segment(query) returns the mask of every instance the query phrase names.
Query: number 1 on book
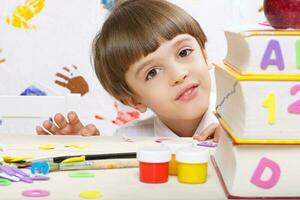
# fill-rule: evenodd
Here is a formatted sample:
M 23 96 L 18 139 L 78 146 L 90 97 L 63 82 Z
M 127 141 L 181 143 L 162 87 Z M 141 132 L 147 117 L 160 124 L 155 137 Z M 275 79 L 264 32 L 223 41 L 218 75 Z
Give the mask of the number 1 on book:
M 274 92 L 270 92 L 267 97 L 263 100 L 262 105 L 264 107 L 268 109 L 268 123 L 272 125 L 273 124 L 275 123 L 276 119 L 275 102 L 276 104 L 275 100 L 275 96 Z

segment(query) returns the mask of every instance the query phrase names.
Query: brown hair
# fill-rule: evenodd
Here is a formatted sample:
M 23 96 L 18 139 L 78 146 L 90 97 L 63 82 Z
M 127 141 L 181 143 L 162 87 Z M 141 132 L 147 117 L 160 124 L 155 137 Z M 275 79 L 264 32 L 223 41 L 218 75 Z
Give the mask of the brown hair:
M 107 92 L 119 100 L 134 95 L 132 91 L 127 84 L 125 78 L 125 74 L 129 67 L 144 56 L 146 56 L 159 48 L 161 39 L 167 40 L 171 40 L 176 36 L 180 34 L 189 34 L 197 40 L 201 48 L 205 48 L 206 37 L 197 21 L 188 14 L 182 9 L 164 0 L 127 0 L 125 1 L 118 1 L 116 7 L 112 9 L 111 13 L 103 25 L 101 32 L 98 33 L 93 42 L 93 62 L 96 74 L 102 85 Z

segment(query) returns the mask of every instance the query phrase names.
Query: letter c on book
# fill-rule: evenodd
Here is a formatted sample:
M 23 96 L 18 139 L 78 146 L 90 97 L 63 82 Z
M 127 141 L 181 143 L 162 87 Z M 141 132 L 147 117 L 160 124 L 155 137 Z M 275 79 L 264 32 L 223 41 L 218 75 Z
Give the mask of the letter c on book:
M 265 189 L 269 189 L 275 186 L 279 180 L 281 172 L 279 165 L 275 162 L 267 158 L 263 157 L 260 161 L 255 170 L 251 178 L 250 182 L 257 186 L 258 187 Z M 273 172 L 268 180 L 262 180 L 262 175 L 264 171 L 267 167 Z

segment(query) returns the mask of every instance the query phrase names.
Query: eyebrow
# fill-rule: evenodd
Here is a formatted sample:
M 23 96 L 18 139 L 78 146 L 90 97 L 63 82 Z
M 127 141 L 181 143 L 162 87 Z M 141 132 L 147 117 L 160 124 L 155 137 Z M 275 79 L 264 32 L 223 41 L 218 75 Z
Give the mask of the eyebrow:
M 176 46 L 177 46 L 182 43 L 186 41 L 190 41 L 193 39 L 190 37 L 184 36 L 186 37 L 181 37 L 183 38 L 179 37 L 181 38 L 176 40 L 175 41 L 172 45 L 173 47 Z M 137 70 L 135 74 L 136 77 L 140 72 L 141 71 L 148 65 L 152 62 L 153 59 L 151 59 L 139 65 Z

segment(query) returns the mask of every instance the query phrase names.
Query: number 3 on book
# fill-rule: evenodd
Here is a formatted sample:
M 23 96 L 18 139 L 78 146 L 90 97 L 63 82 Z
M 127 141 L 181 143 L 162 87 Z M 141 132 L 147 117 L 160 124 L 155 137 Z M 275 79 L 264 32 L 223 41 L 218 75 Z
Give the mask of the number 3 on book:
M 276 99 L 275 94 L 274 92 L 270 92 L 267 97 L 263 100 L 262 105 L 264 107 L 268 109 L 268 114 L 267 119 L 268 123 L 272 125 L 273 124 L 276 122 Z M 300 100 L 297 100 L 288 106 L 288 112 L 294 114 L 300 114 Z M 290 94 L 294 96 L 295 95 L 300 91 L 300 84 L 296 84 L 298 85 L 294 85 L 290 90 Z

